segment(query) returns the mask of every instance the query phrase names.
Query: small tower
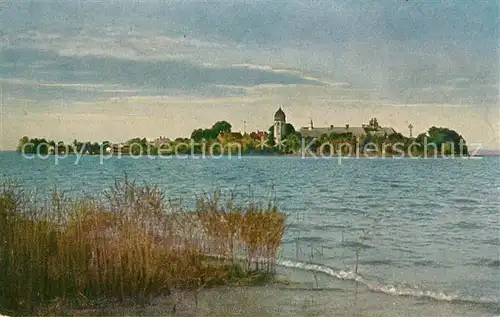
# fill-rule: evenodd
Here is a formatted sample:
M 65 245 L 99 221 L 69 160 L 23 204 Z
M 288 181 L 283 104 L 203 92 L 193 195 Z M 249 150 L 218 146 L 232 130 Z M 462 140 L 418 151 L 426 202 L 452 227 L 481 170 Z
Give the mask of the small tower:
M 281 106 L 277 111 L 274 116 L 274 131 L 275 143 L 280 144 L 282 140 L 285 133 L 286 120 L 286 116 L 282 109 L 281 110 Z
M 410 123 L 408 127 L 409 131 L 409 138 L 412 139 L 412 133 L 413 125 Z
M 310 119 L 310 123 L 309 130 L 311 130 L 315 127 L 313 127 L 313 122 L 311 117 Z

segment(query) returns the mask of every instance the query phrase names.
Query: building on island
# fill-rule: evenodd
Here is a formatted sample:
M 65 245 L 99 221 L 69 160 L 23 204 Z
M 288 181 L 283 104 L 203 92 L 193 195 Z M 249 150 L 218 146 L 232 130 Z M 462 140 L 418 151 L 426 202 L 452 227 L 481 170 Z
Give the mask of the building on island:
M 283 110 L 282 110 L 280 106 L 274 116 L 274 133 L 275 143 L 280 144 L 285 134 L 286 122 L 286 116 Z
M 220 132 L 218 136 L 217 137 L 218 142 L 222 143 L 227 142 L 240 142 L 243 137 L 242 133 L 240 132 Z
M 378 137 L 387 137 L 398 133 L 391 127 L 385 127 L 379 126 L 376 118 L 372 118 L 369 124 L 363 124 L 360 126 L 351 126 L 347 124 L 343 126 L 337 126 L 331 125 L 327 127 L 315 127 L 311 118 L 310 123 L 308 127 L 301 127 L 299 131 L 301 137 L 308 138 L 314 138 L 319 139 L 322 135 L 341 134 L 339 135 L 350 134 L 356 138 L 360 138 L 368 136 L 368 135 Z M 286 133 L 286 115 L 280 106 L 274 116 L 274 123 L 273 130 L 275 142 L 280 145 Z
M 111 147 L 111 152 L 114 154 L 125 153 L 129 153 L 129 145 L 128 145 L 125 143 L 119 143 L 117 144 L 113 144 Z
M 171 140 L 168 138 L 164 136 L 161 136 L 157 138 L 151 141 L 150 141 L 149 145 L 158 148 L 162 146 L 167 145 L 171 143 Z
M 268 133 L 264 131 L 257 130 L 256 132 L 251 132 L 250 134 L 250 138 L 255 141 L 258 141 L 267 140 L 268 136 Z
M 328 135 L 335 134 L 342 134 L 349 133 L 356 138 L 360 138 L 368 135 L 379 136 L 377 137 L 389 136 L 393 134 L 397 133 L 393 128 L 389 127 L 385 127 L 366 125 L 364 124 L 360 127 L 353 127 L 348 124 L 344 126 L 338 126 L 331 125 L 328 127 L 314 127 L 312 119 L 310 121 L 310 125 L 307 127 L 301 127 L 299 131 L 302 137 L 319 138 L 324 134 Z

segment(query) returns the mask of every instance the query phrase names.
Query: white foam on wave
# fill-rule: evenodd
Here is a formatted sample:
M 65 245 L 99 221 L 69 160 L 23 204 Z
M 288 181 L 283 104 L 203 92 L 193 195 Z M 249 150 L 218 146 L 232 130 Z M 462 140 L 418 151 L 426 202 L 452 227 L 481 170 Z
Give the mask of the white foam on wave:
M 330 276 L 332 276 L 342 280 L 346 280 L 361 281 L 362 277 L 350 271 L 346 271 L 342 270 L 336 271 L 332 268 L 321 265 L 309 263 L 297 262 L 289 260 L 279 260 L 275 263 L 281 267 L 292 268 L 296 268 L 301 269 L 307 271 L 312 271 L 324 273 Z
M 432 299 L 440 301 L 449 301 L 447 302 L 458 301 L 482 304 L 500 304 L 500 298 L 492 297 L 483 297 L 479 298 L 469 297 L 465 297 L 455 294 L 449 294 L 445 292 L 425 290 L 419 289 L 417 286 L 411 287 L 404 285 L 385 285 L 373 283 L 367 280 L 360 275 L 351 271 L 337 270 L 323 265 L 285 260 L 277 260 L 276 264 L 283 267 L 292 268 L 296 268 L 308 271 L 312 271 L 324 273 L 330 276 L 343 280 L 349 280 L 356 281 L 365 285 L 372 291 L 395 296 L 407 296 Z
M 406 296 L 431 299 L 441 301 L 454 302 L 467 302 L 479 304 L 500 304 L 500 298 L 496 297 L 488 297 L 486 296 L 478 298 L 461 296 L 457 294 L 451 294 L 440 291 L 422 290 L 418 286 L 398 285 L 386 285 L 370 282 L 355 272 L 343 270 L 338 270 L 324 265 L 283 259 L 273 261 L 277 266 L 287 268 L 294 268 L 306 271 L 311 271 L 325 274 L 332 277 L 342 280 L 347 280 L 356 281 L 363 284 L 371 291 L 394 296 Z M 265 258 L 255 257 L 252 262 L 266 263 L 269 259 Z M 238 256 L 234 259 L 243 260 L 247 258 Z M 210 256 L 224 258 L 224 256 L 210 254 Z

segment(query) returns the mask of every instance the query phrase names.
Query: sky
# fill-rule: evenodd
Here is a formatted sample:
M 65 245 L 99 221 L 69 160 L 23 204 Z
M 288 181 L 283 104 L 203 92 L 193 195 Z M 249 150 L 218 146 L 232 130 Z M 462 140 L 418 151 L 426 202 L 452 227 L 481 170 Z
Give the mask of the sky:
M 407 136 L 410 122 L 415 136 L 433 126 L 442 126 L 457 130 L 470 143 L 488 149 L 500 149 L 499 72 L 499 3 L 495 1 L 432 0 L 310 1 L 148 1 L 2 0 L 0 7 L 0 149 L 13 149 L 23 135 L 66 141 L 80 140 L 121 142 L 136 137 L 189 137 L 193 129 L 210 127 L 215 121 L 228 120 L 236 131 L 267 130 L 273 123 L 274 112 L 281 106 L 294 127 L 307 126 L 311 118 L 316 126 L 345 125 L 358 126 L 375 117 L 382 126 L 390 126 Z

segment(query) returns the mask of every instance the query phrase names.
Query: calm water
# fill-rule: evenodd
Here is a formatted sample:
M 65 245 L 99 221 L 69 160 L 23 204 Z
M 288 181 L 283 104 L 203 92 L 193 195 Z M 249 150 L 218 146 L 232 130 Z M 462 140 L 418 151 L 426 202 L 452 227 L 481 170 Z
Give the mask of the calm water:
M 343 159 L 340 165 L 337 159 L 304 159 L 296 157 L 255 157 L 211 159 L 134 159 L 129 157 L 107 159 L 101 166 L 98 157 L 84 157 L 75 165 L 77 157 L 69 157 L 54 165 L 54 158 L 26 160 L 16 153 L 0 152 L 0 174 L 18 181 L 25 186 L 44 190 L 57 186 L 73 194 L 80 194 L 83 190 L 100 192 L 125 172 L 132 178 L 160 184 L 170 197 L 187 197 L 217 188 L 228 188 L 252 193 L 256 198 L 266 199 L 275 195 L 280 207 L 289 214 L 290 227 L 280 255 L 281 264 L 285 267 L 297 267 L 293 274 L 296 279 L 305 278 L 309 271 L 322 271 L 334 281 L 356 279 L 368 291 L 379 291 L 386 296 L 409 295 L 416 298 L 427 298 L 454 303 L 473 302 L 495 307 L 500 304 L 500 195 L 500 158 L 487 157 L 480 159 Z M 353 275 L 356 247 L 362 247 L 359 256 L 359 276 Z M 371 229 L 363 245 L 355 244 L 363 228 Z

